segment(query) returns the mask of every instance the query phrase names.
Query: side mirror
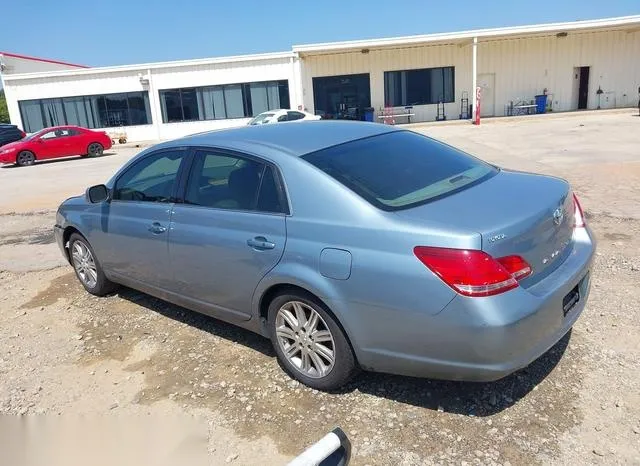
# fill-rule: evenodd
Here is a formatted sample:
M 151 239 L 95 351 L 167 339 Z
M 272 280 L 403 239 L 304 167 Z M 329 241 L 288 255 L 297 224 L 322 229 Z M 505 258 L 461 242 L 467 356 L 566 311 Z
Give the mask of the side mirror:
M 86 194 L 86 198 L 92 203 L 100 203 L 106 201 L 109 197 L 109 193 L 108 188 L 103 184 L 99 184 L 101 185 L 96 185 L 91 187 L 87 189 Z
M 39 138 L 37 140 L 38 143 L 44 143 L 45 141 L 43 139 Z

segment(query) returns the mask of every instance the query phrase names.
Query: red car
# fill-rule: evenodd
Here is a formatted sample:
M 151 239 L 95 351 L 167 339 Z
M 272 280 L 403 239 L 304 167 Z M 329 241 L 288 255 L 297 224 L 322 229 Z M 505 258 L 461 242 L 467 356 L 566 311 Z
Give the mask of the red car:
M 110 137 L 104 132 L 91 130 L 75 126 L 58 126 L 44 129 L 23 139 L 0 147 L 0 163 L 9 163 L 21 166 L 33 165 L 36 160 L 43 160 L 77 155 L 86 156 L 94 156 L 101 155 L 105 149 L 110 149 L 112 145 Z

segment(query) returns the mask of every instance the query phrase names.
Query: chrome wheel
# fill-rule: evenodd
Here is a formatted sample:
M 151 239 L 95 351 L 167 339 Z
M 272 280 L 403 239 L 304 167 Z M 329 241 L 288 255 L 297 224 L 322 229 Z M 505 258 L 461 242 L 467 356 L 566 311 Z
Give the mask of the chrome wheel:
M 97 283 L 97 268 L 93 257 L 87 245 L 80 241 L 75 241 L 72 246 L 72 258 L 75 270 L 83 284 L 89 288 L 94 288 Z
M 329 374 L 335 365 L 335 342 L 330 330 L 323 318 L 309 305 L 299 301 L 289 301 L 278 310 L 275 321 L 277 341 L 284 356 L 297 370 L 306 376 L 313 378 L 321 378 Z

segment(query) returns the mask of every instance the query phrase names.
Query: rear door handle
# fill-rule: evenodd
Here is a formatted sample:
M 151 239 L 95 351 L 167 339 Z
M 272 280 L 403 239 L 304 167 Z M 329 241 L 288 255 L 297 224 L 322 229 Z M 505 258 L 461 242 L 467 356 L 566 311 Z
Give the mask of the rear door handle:
M 247 240 L 247 245 L 257 250 L 267 250 L 275 248 L 275 243 L 269 242 L 265 237 L 259 236 L 251 239 Z
M 154 234 L 159 234 L 163 233 L 167 231 L 167 228 L 162 225 L 158 222 L 154 222 L 149 226 L 148 231 L 149 231 Z

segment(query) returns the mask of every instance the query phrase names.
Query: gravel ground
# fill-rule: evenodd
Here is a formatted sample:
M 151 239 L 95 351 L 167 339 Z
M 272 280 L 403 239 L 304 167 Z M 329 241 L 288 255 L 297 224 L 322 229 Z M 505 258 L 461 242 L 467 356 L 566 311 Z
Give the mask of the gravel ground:
M 95 425 L 97 419 L 120 419 L 120 427 L 147 419 L 147 426 L 172 425 L 171 433 L 160 445 L 174 453 L 187 450 L 194 456 L 181 464 L 282 464 L 338 424 L 350 435 L 354 448 L 353 464 L 506 464 L 640 464 L 640 312 L 636 304 L 640 295 L 640 197 L 635 179 L 640 175 L 637 132 L 624 125 L 640 124 L 626 113 L 614 112 L 543 120 L 492 123 L 476 128 L 457 125 L 416 128 L 474 151 L 477 155 L 510 167 L 534 170 L 567 177 L 583 197 L 588 220 L 599 241 L 590 303 L 570 334 L 532 365 L 500 381 L 487 384 L 456 383 L 365 373 L 339 393 L 329 394 L 307 389 L 283 374 L 266 339 L 126 288 L 107 298 L 96 298 L 85 293 L 60 257 L 50 231 L 58 198 L 38 202 L 37 192 L 24 210 L 0 216 L 0 378 L 0 429 L 16 416 L 53 420 L 82 415 Z M 7 195 L 3 176 L 13 184 L 16 170 L 0 170 L 0 194 Z M 46 166 L 20 170 L 26 178 L 53 169 Z M 562 159 L 543 151 L 565 144 Z M 571 131 L 588 127 L 576 145 Z M 0 448 L 10 451 L 9 437 L 1 435 Z M 77 442 L 72 450 L 74 461 L 83 456 Z M 106 171 L 102 158 L 96 174 Z M 176 435 L 182 448 L 172 447 Z M 629 147 L 637 147 L 633 158 L 628 153 Z M 114 167 L 124 159 L 114 156 Z M 531 150 L 529 137 L 537 142 Z M 57 445 L 46 447 L 58 453 Z

